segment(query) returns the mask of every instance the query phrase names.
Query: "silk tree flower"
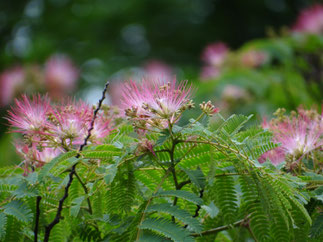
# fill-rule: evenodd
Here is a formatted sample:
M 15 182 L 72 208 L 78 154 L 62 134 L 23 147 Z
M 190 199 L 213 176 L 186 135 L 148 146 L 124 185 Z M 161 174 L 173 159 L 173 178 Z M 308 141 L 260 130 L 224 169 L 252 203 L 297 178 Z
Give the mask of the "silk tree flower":
M 28 165 L 37 166 L 35 167 L 40 167 L 49 162 L 60 154 L 61 152 L 59 149 L 50 147 L 42 146 L 36 146 L 34 143 L 33 145 L 29 147 L 28 145 L 21 143 L 16 143 L 15 147 L 18 154 L 24 159 L 23 162 Z M 25 173 L 29 173 L 27 166 L 25 168 Z
M 27 134 L 37 134 L 48 133 L 48 131 L 52 129 L 52 125 L 47 118 L 47 114 L 51 111 L 52 107 L 51 107 L 49 98 L 46 96 L 42 97 L 39 95 L 34 95 L 31 101 L 26 95 L 22 95 L 22 100 L 15 99 L 15 105 L 9 112 L 8 110 L 9 116 L 8 118 L 9 124 L 13 127 L 18 129 L 12 131 Z
M 70 59 L 65 56 L 61 55 L 54 55 L 47 60 L 45 67 L 45 79 L 49 92 L 51 96 L 57 98 L 61 98 L 65 94 L 75 89 L 77 79 L 79 75 L 79 72 Z
M 14 67 L 3 72 L 0 76 L 0 107 L 8 105 L 11 102 L 15 95 L 18 90 L 23 86 L 25 79 L 25 73 L 22 67 Z
M 216 42 L 218 43 L 213 43 L 207 46 L 204 50 L 201 57 L 203 61 L 207 64 L 211 66 L 220 67 L 224 62 L 228 54 L 229 50 L 226 44 L 221 42 Z
M 94 143 L 100 144 L 104 138 L 108 136 L 112 129 L 110 128 L 111 122 L 111 120 L 106 117 L 102 115 L 99 115 L 96 120 L 94 124 L 93 129 L 91 133 L 90 140 L 93 144 Z
M 122 105 L 126 115 L 132 120 L 137 122 L 137 126 L 141 125 L 145 126 L 148 125 L 162 128 L 168 125 L 167 121 L 171 124 L 175 123 L 179 118 L 181 114 L 185 109 L 192 108 L 193 104 L 190 98 L 192 90 L 191 86 L 187 86 L 187 81 L 183 81 L 178 85 L 176 85 L 176 79 L 163 85 L 157 82 L 152 83 L 152 82 L 143 81 L 142 83 L 136 83 L 132 81 L 124 85 Z
M 298 114 L 294 113 L 289 117 L 283 116 L 273 120 L 268 123 L 264 120 L 264 126 L 268 128 L 274 134 L 273 141 L 282 145 L 274 149 L 274 150 L 266 152 L 260 159 L 261 162 L 268 158 L 275 164 L 277 164 L 288 158 L 292 161 L 298 161 L 305 155 L 323 146 L 323 116 L 318 114 L 315 110 L 305 110 L 299 107 Z
M 158 80 L 162 81 L 164 80 L 168 80 L 172 79 L 173 73 L 172 69 L 169 66 L 162 62 L 157 60 L 151 60 L 144 65 L 145 77 L 147 79 L 154 80 Z
M 306 33 L 319 34 L 323 33 L 323 5 L 317 4 L 303 10 L 298 17 L 297 20 L 292 29 L 293 32 L 299 32 Z
M 262 65 L 266 62 L 268 58 L 268 54 L 266 52 L 258 50 L 249 50 L 241 54 L 241 61 L 243 65 L 247 67 L 252 68 L 258 67 Z
M 52 116 L 52 121 L 55 125 L 54 133 L 62 143 L 67 146 L 75 145 L 79 145 L 83 143 L 84 138 L 86 137 L 89 126 L 93 115 L 93 111 L 91 107 L 87 104 L 81 101 L 77 102 L 73 101 L 69 99 L 62 105 L 57 106 L 53 109 Z
M 217 78 L 221 73 L 223 65 L 228 56 L 229 50 L 226 44 L 225 44 L 221 42 L 217 42 L 209 45 L 205 48 L 202 54 L 201 58 L 206 65 L 202 69 L 202 71 L 200 75 L 201 80 L 209 80 L 215 78 Z
M 221 72 L 220 72 L 219 68 L 212 66 L 204 66 L 203 68 L 202 66 L 202 71 L 200 75 L 200 77 L 202 81 L 209 80 L 215 78 L 219 76 Z

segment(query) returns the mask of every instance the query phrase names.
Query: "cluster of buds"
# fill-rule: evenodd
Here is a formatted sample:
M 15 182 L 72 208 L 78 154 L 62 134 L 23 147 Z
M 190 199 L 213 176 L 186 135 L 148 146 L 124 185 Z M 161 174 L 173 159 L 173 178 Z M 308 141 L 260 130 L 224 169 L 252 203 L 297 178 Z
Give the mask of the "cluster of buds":
M 322 148 L 323 142 L 323 115 L 321 115 L 315 110 L 305 110 L 299 107 L 298 112 L 291 112 L 291 116 L 286 116 L 284 108 L 276 111 L 277 118 L 271 120 L 270 122 L 264 121 L 263 127 L 269 129 L 273 134 L 273 139 L 276 143 L 280 143 L 281 146 L 267 152 L 260 157 L 260 162 L 270 159 L 273 164 L 278 164 L 284 161 L 291 163 L 299 162 L 304 156 L 314 151 Z
M 209 102 L 204 102 L 199 105 L 201 110 L 202 110 L 202 112 L 209 116 L 213 116 L 211 115 L 215 114 L 219 112 L 219 109 L 214 106 L 211 102 L 212 101 L 207 101 Z
M 191 86 L 188 86 L 186 81 L 176 85 L 176 80 L 167 83 L 153 82 L 144 80 L 142 83 L 137 83 L 132 81 L 123 85 L 123 98 L 122 103 L 125 114 L 132 122 L 136 128 L 144 130 L 151 127 L 163 129 L 177 122 L 184 111 L 194 107 L 194 102 L 190 99 L 191 93 Z
M 59 154 L 76 148 L 78 145 L 82 144 L 86 136 L 91 125 L 91 121 L 93 117 L 93 108 L 82 101 L 77 102 L 72 100 L 68 100 L 59 105 L 52 105 L 48 97 L 35 96 L 31 99 L 24 95 L 21 100 L 15 100 L 16 104 L 9 112 L 8 120 L 13 129 L 11 130 L 14 132 L 22 133 L 24 138 L 22 144 L 17 142 L 16 147 L 18 154 L 22 155 L 24 159 L 24 163 L 36 167 L 41 166 Z M 110 123 L 110 118 L 103 113 L 99 113 L 93 128 L 89 141 L 96 144 L 101 143 L 111 130 Z
M 141 139 L 138 143 L 138 144 L 137 148 L 136 153 L 139 155 L 143 153 L 148 153 L 146 152 L 152 153 L 155 157 L 156 155 L 153 149 L 154 145 L 154 141 L 150 140 L 146 139 L 148 138 L 145 138 Z

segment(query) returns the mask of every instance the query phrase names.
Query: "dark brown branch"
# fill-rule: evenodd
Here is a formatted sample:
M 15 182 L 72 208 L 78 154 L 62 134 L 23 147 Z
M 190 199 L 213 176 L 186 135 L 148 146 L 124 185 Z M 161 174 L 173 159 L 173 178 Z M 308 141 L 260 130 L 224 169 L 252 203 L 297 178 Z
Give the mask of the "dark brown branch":
M 36 215 L 35 222 L 34 237 L 34 241 L 37 242 L 38 240 L 38 232 L 39 226 L 40 210 L 40 202 L 42 198 L 41 196 L 37 196 L 36 199 Z
M 64 196 L 60 199 L 58 208 L 56 214 L 56 215 L 53 221 L 45 227 L 45 229 L 44 242 L 48 242 L 52 228 L 60 221 L 63 208 L 63 204 L 66 199 L 68 196 L 69 189 L 72 183 L 76 168 L 77 163 L 73 165 L 69 174 L 69 180 L 65 188 Z M 78 154 L 74 157 L 78 158 L 80 157 L 80 153 L 87 144 L 88 141 L 91 135 L 91 131 L 93 130 L 95 120 L 105 98 L 105 96 L 107 89 L 109 85 L 109 82 L 107 82 L 103 91 L 101 99 L 100 99 L 97 107 L 94 111 L 93 115 L 88 132 L 88 133 L 83 143 L 79 148 Z
M 199 206 L 198 204 L 197 207 L 195 211 L 195 214 L 193 216 L 194 218 L 199 216 L 199 212 L 201 208 L 200 204 Z M 203 198 L 204 190 L 205 189 L 201 189 L 200 192 L 200 196 L 198 197 Z
M 221 231 L 222 231 L 235 227 L 243 225 L 245 225 L 246 221 L 248 220 L 249 216 L 248 216 L 245 218 L 240 220 L 235 222 L 235 223 L 222 226 L 216 228 L 201 232 L 202 233 L 195 233 L 191 234 L 191 236 L 196 237 L 198 237 L 212 234 L 217 233 Z

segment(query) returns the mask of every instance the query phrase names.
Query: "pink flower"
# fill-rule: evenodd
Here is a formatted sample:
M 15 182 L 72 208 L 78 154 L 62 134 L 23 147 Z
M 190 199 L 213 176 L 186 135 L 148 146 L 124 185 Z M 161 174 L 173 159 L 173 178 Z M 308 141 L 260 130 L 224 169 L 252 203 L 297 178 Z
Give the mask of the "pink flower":
M 23 157 L 25 163 L 35 165 L 36 167 L 43 166 L 44 164 L 49 162 L 61 153 L 59 149 L 51 148 L 52 147 L 40 146 L 38 149 L 36 145 L 32 145 L 31 148 L 24 144 L 17 143 L 16 146 L 17 153 Z M 28 169 L 24 172 L 28 173 Z
M 268 57 L 267 53 L 263 52 L 265 51 L 254 50 L 250 50 L 245 52 L 244 52 L 241 57 L 242 64 L 247 67 L 254 68 L 262 65 L 267 61 Z
M 266 152 L 259 158 L 259 162 L 262 163 L 264 163 L 267 159 L 271 161 L 274 165 L 277 165 L 285 161 L 285 156 L 286 156 L 285 152 L 281 147 L 277 147 L 276 149 L 270 150 Z
M 68 142 L 65 144 L 69 146 L 72 145 L 77 145 L 82 144 L 87 134 L 88 129 L 93 115 L 93 111 L 91 107 L 87 104 L 81 101 L 77 102 L 71 100 L 67 100 L 63 105 L 55 107 L 52 113 L 54 117 L 52 121 L 56 124 L 55 128 L 54 133 L 62 142 Z
M 60 55 L 54 55 L 48 59 L 46 63 L 45 74 L 45 78 L 48 89 L 51 95 L 55 97 L 55 98 L 60 97 L 69 92 L 75 89 L 76 83 L 79 73 L 77 69 L 74 65 L 71 60 L 64 56 Z
M 102 139 L 106 138 L 109 134 L 111 132 L 110 123 L 111 123 L 110 120 L 102 115 L 99 115 L 96 120 L 94 124 L 93 131 L 92 129 L 90 140 L 94 143 L 101 143 Z
M 124 85 L 123 94 L 123 100 L 122 104 L 127 116 L 133 119 L 140 120 L 145 120 L 151 122 L 156 122 L 154 121 L 162 122 L 167 120 L 172 123 L 175 123 L 178 119 L 182 111 L 189 108 L 193 105 L 190 99 L 192 88 L 187 85 L 187 81 L 181 82 L 177 87 L 176 83 L 176 79 L 163 85 L 157 82 L 153 83 L 145 81 L 139 84 L 132 81 Z
M 14 97 L 18 89 L 22 87 L 25 80 L 25 74 L 24 70 L 20 67 L 15 67 L 13 68 L 5 71 L 1 74 L 0 79 L 0 106 L 4 106 L 9 104 Z
M 172 69 L 169 66 L 162 62 L 157 60 L 151 60 L 144 65 L 144 69 L 146 74 L 145 78 L 148 79 L 154 80 L 158 80 L 162 81 L 164 80 L 168 80 L 172 79 L 173 73 Z
M 218 67 L 222 65 L 224 62 L 228 54 L 229 50 L 226 44 L 221 42 L 217 42 L 209 45 L 205 48 L 202 54 L 202 57 L 201 57 L 204 62 L 212 66 Z
M 305 110 L 299 107 L 298 114 L 290 117 L 279 117 L 278 119 L 274 119 L 270 122 L 265 121 L 264 125 L 268 127 L 270 131 L 272 131 L 274 136 L 273 138 L 274 142 L 282 144 L 281 146 L 271 151 L 266 152 L 260 159 L 262 161 L 268 157 L 273 163 L 277 164 L 283 161 L 286 156 L 287 155 L 291 156 L 295 162 L 297 161 L 310 152 L 319 148 L 323 145 L 323 116 L 318 114 L 313 110 Z
M 204 80 L 208 80 L 216 78 L 220 75 L 220 70 L 217 68 L 213 66 L 204 66 L 202 69 L 202 71 L 200 75 L 201 80 L 206 81 Z
M 323 5 L 316 4 L 308 8 L 303 10 L 298 17 L 298 18 L 292 29 L 294 33 L 295 32 L 302 32 L 315 34 L 319 34 L 323 33 Z
M 11 126 L 18 128 L 16 132 L 28 134 L 35 133 L 42 133 L 47 131 L 51 128 L 51 124 L 47 121 L 47 113 L 51 110 L 50 101 L 47 96 L 43 97 L 34 95 L 31 101 L 26 95 L 22 95 L 22 100 L 15 100 L 15 106 L 8 112 L 9 114 L 8 120 Z

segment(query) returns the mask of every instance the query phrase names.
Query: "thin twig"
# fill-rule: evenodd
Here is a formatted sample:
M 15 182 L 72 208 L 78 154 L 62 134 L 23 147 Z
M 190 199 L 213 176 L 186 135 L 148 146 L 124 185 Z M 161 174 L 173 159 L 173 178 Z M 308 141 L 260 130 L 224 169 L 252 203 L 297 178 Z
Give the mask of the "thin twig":
M 75 170 L 75 176 L 81 184 L 81 185 L 83 189 L 86 194 L 87 195 L 88 195 L 88 190 L 81 178 L 77 173 Z M 88 196 L 87 196 L 88 210 L 91 215 L 92 213 L 92 209 L 91 202 Z
M 246 218 L 240 220 L 235 222 L 235 223 L 222 226 L 208 230 L 204 231 L 200 233 L 195 233 L 191 234 L 191 236 L 196 237 L 198 237 L 212 234 L 217 233 L 221 231 L 223 231 L 234 227 L 244 225 L 245 222 L 248 221 L 249 217 L 248 215 Z
M 58 208 L 54 219 L 51 223 L 46 226 L 45 225 L 45 229 L 44 242 L 48 242 L 50 235 L 50 233 L 54 226 L 60 221 L 63 208 L 63 204 L 66 199 L 68 196 L 69 189 L 72 183 L 76 168 L 77 163 L 73 165 L 69 174 L 69 180 L 65 188 L 64 196 L 60 199 Z M 91 135 L 91 131 L 93 130 L 95 120 L 105 98 L 105 96 L 107 89 L 109 85 L 109 82 L 107 82 L 103 91 L 101 99 L 99 101 L 97 108 L 94 110 L 93 115 L 88 132 L 88 133 L 83 143 L 79 148 L 79 152 L 78 153 L 75 157 L 80 159 L 80 153 L 87 144 L 88 141 Z

